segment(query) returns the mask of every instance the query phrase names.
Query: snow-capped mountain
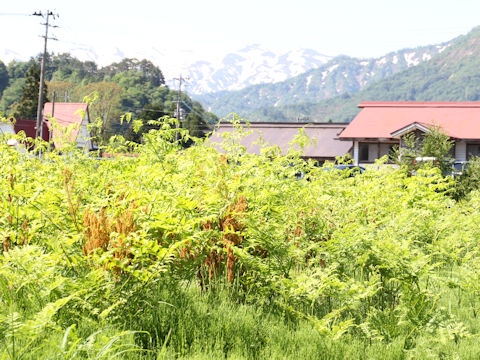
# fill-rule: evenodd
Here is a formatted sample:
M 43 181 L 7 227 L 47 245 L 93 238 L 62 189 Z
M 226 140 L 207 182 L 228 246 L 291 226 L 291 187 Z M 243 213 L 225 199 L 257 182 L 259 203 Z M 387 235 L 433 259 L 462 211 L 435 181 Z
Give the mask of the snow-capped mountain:
M 199 95 L 194 94 L 194 98 L 199 101 L 211 111 L 221 117 L 233 112 L 240 114 L 246 114 L 256 109 L 301 103 L 317 103 L 322 100 L 346 93 L 356 93 L 369 85 L 406 69 L 417 65 L 428 60 L 444 51 L 451 43 L 425 46 L 413 49 L 405 49 L 390 53 L 378 58 L 361 59 L 344 56 L 338 56 L 323 64 L 282 81 L 249 86 L 237 91 L 224 91 Z
M 185 68 L 181 73 L 189 77 L 189 93 L 200 94 L 223 91 L 239 90 L 248 86 L 257 84 L 279 82 L 300 74 L 311 69 L 317 68 L 332 58 L 310 49 L 301 49 L 281 53 L 272 51 L 256 44 L 226 55 L 219 62 L 197 61 Z

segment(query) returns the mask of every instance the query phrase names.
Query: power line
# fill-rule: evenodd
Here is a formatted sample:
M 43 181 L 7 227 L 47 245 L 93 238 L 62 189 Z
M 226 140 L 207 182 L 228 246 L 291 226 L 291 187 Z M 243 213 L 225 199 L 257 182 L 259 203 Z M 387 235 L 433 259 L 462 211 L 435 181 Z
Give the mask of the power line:
M 209 119 L 207 119 L 201 114 L 188 105 L 186 102 L 182 101 L 183 104 L 191 111 L 197 115 L 208 124 L 210 124 L 210 123 Z
M 176 111 L 169 111 L 165 110 L 144 108 L 130 107 L 125 107 L 123 108 L 127 110 L 148 111 L 155 112 L 164 114 L 165 115 L 176 115 Z M 190 108 L 186 103 L 182 101 L 183 104 L 187 106 L 190 110 L 194 112 L 204 120 L 205 120 L 207 125 L 202 125 L 194 124 L 189 126 L 188 128 L 191 129 L 201 130 L 205 130 L 205 128 L 213 124 L 208 122 L 208 120 L 201 116 L 201 114 Z M 145 121 L 154 120 L 158 120 L 156 119 L 140 119 Z
M 165 114 L 174 115 L 174 117 L 177 113 L 177 110 L 173 111 L 164 110 L 158 109 L 141 108 L 131 107 L 125 107 L 125 109 L 137 111 L 145 111 L 156 112 Z M 189 110 L 197 115 L 208 124 L 211 124 L 209 120 L 210 120 L 200 113 L 188 105 L 185 101 L 181 101 L 182 104 L 186 106 Z
M 0 16 L 30 16 L 33 14 L 21 13 L 0 13 Z

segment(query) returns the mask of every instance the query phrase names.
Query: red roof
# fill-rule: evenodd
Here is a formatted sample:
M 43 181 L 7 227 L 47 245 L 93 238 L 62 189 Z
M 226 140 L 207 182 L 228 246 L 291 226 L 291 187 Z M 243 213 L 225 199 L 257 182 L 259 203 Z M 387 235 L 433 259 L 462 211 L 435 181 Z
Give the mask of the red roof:
M 36 122 L 35 120 L 23 119 L 16 119 L 14 125 L 14 129 L 15 133 L 19 133 L 20 131 L 24 131 L 27 137 L 34 138 L 36 138 Z M 44 122 L 43 125 L 43 130 L 42 135 L 43 135 L 42 139 L 48 142 L 49 140 L 49 131 L 47 126 Z
M 77 124 L 71 134 L 71 141 L 76 140 L 79 132 L 82 121 L 85 115 L 84 115 L 88 110 L 88 105 L 84 103 L 57 103 L 57 102 L 53 104 L 49 102 L 44 105 L 43 115 L 45 120 L 51 117 L 54 117 L 58 123 L 64 127 L 67 127 L 73 124 Z M 54 128 L 52 135 L 54 142 L 55 146 L 57 146 L 56 140 L 58 137 L 58 131 Z M 47 121 L 48 127 L 51 128 L 52 126 L 51 122 Z
M 358 107 L 363 109 L 339 136 L 340 139 L 378 139 L 376 138 L 388 139 L 392 139 L 392 134 L 414 123 L 421 124 L 425 126 L 439 126 L 449 137 L 460 139 L 480 139 L 480 102 L 361 102 Z

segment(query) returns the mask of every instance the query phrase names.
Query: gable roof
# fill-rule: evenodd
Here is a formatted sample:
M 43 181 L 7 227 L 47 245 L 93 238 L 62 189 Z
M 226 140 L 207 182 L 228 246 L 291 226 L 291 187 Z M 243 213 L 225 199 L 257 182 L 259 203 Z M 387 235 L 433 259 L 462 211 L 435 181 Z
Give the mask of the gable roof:
M 415 123 L 419 126 L 428 128 L 432 126 L 440 127 L 450 138 L 480 140 L 480 102 L 361 102 L 358 107 L 363 109 L 339 136 L 340 139 L 350 140 L 355 139 L 391 139 L 400 135 L 398 133 Z
M 404 135 L 412 131 L 417 130 L 418 130 L 422 132 L 427 133 L 431 131 L 430 125 L 431 127 L 431 125 L 418 122 L 414 122 L 397 130 L 392 132 L 391 135 L 394 138 L 399 138 Z
M 316 141 L 316 145 L 311 145 L 305 148 L 305 156 L 315 158 L 333 158 L 344 155 L 350 150 L 352 143 L 348 141 L 338 141 L 338 134 L 348 125 L 343 123 L 304 123 L 270 122 L 259 122 L 250 124 L 251 133 L 239 142 L 247 148 L 247 153 L 260 153 L 260 146 L 254 143 L 259 140 L 260 134 L 266 142 L 271 145 L 276 145 L 280 147 L 282 154 L 286 154 L 290 146 L 289 142 L 291 142 L 298 133 L 300 128 L 304 128 L 307 136 Z M 209 140 L 213 142 L 223 142 L 221 134 L 225 132 L 231 132 L 235 130 L 231 123 L 221 123 Z
M 85 103 L 53 103 L 49 102 L 44 105 L 43 115 L 49 129 L 52 129 L 52 124 L 48 119 L 53 116 L 59 124 L 65 128 L 74 124 L 76 124 L 71 134 L 71 141 L 75 141 L 77 139 L 84 116 L 83 113 L 88 114 L 88 105 Z M 55 146 L 58 146 L 58 130 L 53 127 L 52 136 Z

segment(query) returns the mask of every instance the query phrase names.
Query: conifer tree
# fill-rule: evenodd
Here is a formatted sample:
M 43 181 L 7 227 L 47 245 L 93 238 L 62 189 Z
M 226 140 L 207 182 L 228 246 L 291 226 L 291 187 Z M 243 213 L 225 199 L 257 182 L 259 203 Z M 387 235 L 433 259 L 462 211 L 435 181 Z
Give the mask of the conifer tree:
M 38 99 L 40 83 L 40 68 L 35 62 L 28 70 L 26 73 L 26 79 L 25 84 L 23 87 L 23 93 L 20 101 L 12 105 L 13 113 L 14 117 L 18 118 L 35 119 L 37 113 Z M 44 94 L 43 98 L 45 103 L 48 101 L 47 96 L 47 87 L 45 83 L 44 90 Z

